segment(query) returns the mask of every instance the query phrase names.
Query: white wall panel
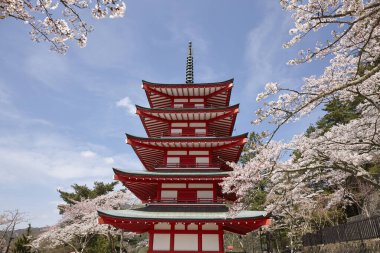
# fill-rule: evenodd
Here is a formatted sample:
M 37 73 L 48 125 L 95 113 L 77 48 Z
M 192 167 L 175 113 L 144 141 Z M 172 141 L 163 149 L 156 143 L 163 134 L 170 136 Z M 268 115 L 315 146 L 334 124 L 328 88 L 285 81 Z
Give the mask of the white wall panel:
M 185 230 L 185 224 L 179 223 L 175 225 L 175 230 Z
M 188 102 L 188 99 L 174 99 L 174 102 Z
M 212 199 L 213 197 L 213 191 L 197 191 L 197 198 L 202 199 L 202 198 L 207 199 Z
M 197 225 L 193 223 L 192 223 L 188 225 L 187 228 L 189 230 L 198 230 L 198 225 Z
M 200 184 L 190 183 L 189 186 L 189 188 L 213 188 L 213 184 Z
M 174 151 L 167 151 L 167 155 L 187 155 L 187 151 L 185 150 L 178 150 Z
M 219 251 L 219 235 L 217 234 L 203 234 L 202 237 L 202 250 L 205 251 Z
M 191 124 L 190 122 L 190 127 L 206 127 L 206 123 L 198 122 L 192 122 Z
M 168 223 L 157 223 L 159 224 L 155 224 L 154 227 L 156 230 L 169 230 L 171 229 L 171 225 Z
M 194 98 L 190 99 L 190 102 L 204 102 L 204 99 L 202 98 Z
M 182 129 L 171 129 L 171 134 L 181 134 L 182 133 Z
M 170 250 L 170 234 L 154 234 L 153 237 L 153 250 Z
M 167 163 L 170 164 L 179 164 L 180 162 L 180 158 L 178 157 L 167 157 Z
M 174 237 L 174 250 L 177 251 L 197 251 L 198 249 L 198 235 L 196 234 L 175 234 Z
M 162 186 L 162 188 L 186 188 L 186 184 L 184 183 L 163 183 Z
M 173 190 L 162 190 L 161 193 L 161 198 L 175 198 L 176 200 L 177 196 L 177 191 Z
M 196 163 L 200 163 L 207 164 L 209 163 L 209 157 L 196 157 Z
M 207 223 L 202 226 L 202 230 L 218 230 L 218 226 L 214 223 Z
M 174 127 L 187 127 L 188 125 L 188 123 L 182 123 L 178 122 L 176 123 L 172 123 L 171 126 Z
M 192 155 L 208 155 L 209 153 L 209 151 L 189 151 L 189 154 Z

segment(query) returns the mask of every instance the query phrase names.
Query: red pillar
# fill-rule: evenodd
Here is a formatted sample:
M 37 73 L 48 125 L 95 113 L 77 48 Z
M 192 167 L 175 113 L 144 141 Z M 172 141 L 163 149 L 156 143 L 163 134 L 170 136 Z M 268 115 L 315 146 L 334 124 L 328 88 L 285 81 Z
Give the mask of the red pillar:
M 219 227 L 219 252 L 223 253 L 224 251 L 224 244 L 223 229 L 221 228 L 221 224 Z

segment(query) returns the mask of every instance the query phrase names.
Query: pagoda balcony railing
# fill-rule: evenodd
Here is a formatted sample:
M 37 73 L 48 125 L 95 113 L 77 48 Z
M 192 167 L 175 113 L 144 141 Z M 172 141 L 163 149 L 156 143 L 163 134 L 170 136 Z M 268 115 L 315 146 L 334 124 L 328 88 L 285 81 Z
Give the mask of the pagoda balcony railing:
M 173 133 L 167 132 L 162 134 L 162 137 L 216 137 L 216 134 L 214 132 L 196 133 L 185 133 L 187 132 L 181 133 Z
M 155 165 L 155 168 L 219 168 L 221 167 L 221 163 L 189 163 L 186 162 L 182 163 L 159 163 Z
M 212 105 L 207 105 L 201 104 L 203 105 L 199 105 L 192 103 L 177 103 L 179 104 L 175 104 L 174 103 L 173 108 L 177 109 L 184 108 L 197 108 L 195 109 L 204 108 L 216 108 L 216 106 Z
M 192 204 L 195 203 L 223 203 L 226 201 L 222 198 L 217 197 L 219 198 L 216 199 L 212 198 L 187 198 L 189 199 L 183 198 L 180 199 L 176 198 L 161 198 L 161 200 L 154 201 L 153 203 L 192 203 Z

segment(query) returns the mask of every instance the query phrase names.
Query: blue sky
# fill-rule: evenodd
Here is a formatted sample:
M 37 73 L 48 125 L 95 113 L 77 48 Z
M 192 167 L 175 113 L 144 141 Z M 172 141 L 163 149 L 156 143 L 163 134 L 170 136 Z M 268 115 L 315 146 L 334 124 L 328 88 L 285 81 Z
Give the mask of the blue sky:
M 142 169 L 140 162 L 130 147 L 124 143 L 124 133 L 146 136 L 142 125 L 131 109 L 131 105 L 138 104 L 144 106 L 148 105 L 145 94 L 141 88 L 141 80 L 165 83 L 185 82 L 185 60 L 188 41 L 193 41 L 195 82 L 213 82 L 235 78 L 235 86 L 233 90 L 231 104 L 240 103 L 240 113 L 237 119 L 235 134 L 256 130 L 250 123 L 258 106 L 255 100 L 257 93 L 262 90 L 266 82 L 275 81 L 290 87 L 299 87 L 303 77 L 320 73 L 322 64 L 316 63 L 299 66 L 287 66 L 286 61 L 295 56 L 299 48 L 285 50 L 280 46 L 289 39 L 288 31 L 292 26 L 290 14 L 283 11 L 277 1 L 226 1 L 197 0 L 193 1 L 180 1 L 128 0 L 126 16 L 122 19 L 104 20 L 90 20 L 96 30 L 89 36 L 88 45 L 84 50 L 72 44 L 69 51 L 64 57 L 48 50 L 49 46 L 45 43 L 35 44 L 30 39 L 28 26 L 10 19 L 0 21 L 0 31 L 2 35 L 0 42 L 0 210 L 18 209 L 26 214 L 33 226 L 53 225 L 59 218 L 56 206 L 60 201 L 56 189 L 61 188 L 66 190 L 75 183 L 92 185 L 94 181 L 111 181 L 113 177 L 112 167 L 127 169 Z M 317 118 L 317 114 L 282 129 L 276 139 L 289 139 L 293 134 L 301 133 Z

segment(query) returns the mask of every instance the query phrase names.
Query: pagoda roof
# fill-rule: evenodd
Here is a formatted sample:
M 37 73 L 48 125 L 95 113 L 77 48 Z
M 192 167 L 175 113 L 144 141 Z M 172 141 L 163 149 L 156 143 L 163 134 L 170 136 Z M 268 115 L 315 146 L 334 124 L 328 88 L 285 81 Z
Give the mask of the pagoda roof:
M 175 170 L 167 171 L 145 171 L 139 170 L 131 171 L 113 168 L 115 174 L 122 177 L 139 178 L 149 178 L 153 180 L 163 180 L 167 179 L 180 178 L 194 178 L 206 181 L 211 179 L 218 179 L 229 176 L 229 172 L 225 171 L 187 171 L 188 170 L 180 171 Z
M 231 136 L 233 128 L 239 108 L 238 104 L 229 107 L 207 108 L 170 108 L 166 109 L 160 108 L 147 108 L 136 105 L 137 113 L 140 117 L 145 129 L 146 129 L 148 136 L 153 137 L 159 137 L 169 133 L 170 123 L 175 122 L 207 122 L 209 126 L 209 132 L 210 132 L 217 136 Z
M 122 182 L 125 187 L 126 187 L 141 200 L 144 202 L 156 201 L 156 199 L 159 183 L 163 182 L 166 183 L 182 183 L 186 182 L 195 183 L 218 183 L 222 182 L 224 178 L 229 176 L 229 173 L 224 171 L 179 171 L 130 171 L 113 168 L 115 175 L 114 179 Z M 236 200 L 236 195 L 232 194 L 223 194 L 220 187 L 218 187 L 217 192 L 218 200 L 224 200 L 224 199 L 233 201 Z
M 187 97 L 198 98 L 205 98 L 207 105 L 215 107 L 226 106 L 228 105 L 230 100 L 231 90 L 233 86 L 233 78 L 225 81 L 212 83 L 202 83 L 180 84 L 170 84 L 154 83 L 143 80 L 142 83 L 143 83 L 142 87 L 146 92 L 151 108 L 166 108 L 171 107 L 172 103 L 172 98 L 183 98 Z
M 179 137 L 173 138 L 169 137 L 159 138 L 150 138 L 138 137 L 127 134 L 127 140 L 126 142 L 132 146 L 139 158 L 147 170 L 153 170 L 158 166 L 156 165 L 164 164 L 165 150 L 209 150 L 212 154 L 212 164 L 216 164 L 220 167 L 222 161 L 222 169 L 227 170 L 231 169 L 223 162 L 237 162 L 240 156 L 243 147 L 247 140 L 247 133 L 241 135 L 229 137 Z
M 135 232 L 145 232 L 149 230 L 153 224 L 160 222 L 173 222 L 196 223 L 202 223 L 209 222 L 222 225 L 224 230 L 230 231 L 236 233 L 245 234 L 259 228 L 260 226 L 269 224 L 270 220 L 266 212 L 260 211 L 241 211 L 232 217 L 226 208 L 214 208 L 209 206 L 205 207 L 195 206 L 176 206 L 175 208 L 172 206 L 146 206 L 148 207 L 126 210 L 97 211 L 100 217 L 99 223 L 104 224 L 110 224 L 116 227 Z

